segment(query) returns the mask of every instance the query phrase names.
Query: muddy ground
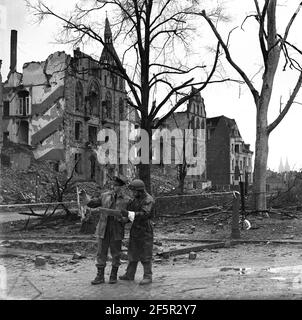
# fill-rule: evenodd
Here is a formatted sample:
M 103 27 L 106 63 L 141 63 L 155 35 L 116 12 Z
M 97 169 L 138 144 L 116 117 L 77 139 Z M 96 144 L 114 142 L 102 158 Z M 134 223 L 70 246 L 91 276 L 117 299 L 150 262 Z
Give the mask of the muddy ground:
M 6 273 L 6 286 L 1 293 L 3 299 L 175 299 L 302 299 L 302 217 L 295 213 L 295 218 L 281 215 L 261 216 L 248 216 L 253 227 L 249 230 L 241 230 L 241 239 L 247 243 L 230 243 L 231 227 L 231 215 L 217 215 L 211 219 L 202 216 L 158 218 L 155 224 L 154 257 L 154 281 L 152 285 L 143 288 L 137 285 L 142 276 L 142 270 L 140 266 L 134 283 L 119 282 L 114 288 L 107 283 L 100 287 L 91 286 L 90 282 L 95 274 L 95 256 L 96 244 L 94 235 L 84 235 L 79 233 L 81 225 L 79 221 L 58 220 L 49 227 L 41 225 L 31 230 L 23 230 L 27 220 L 2 223 L 0 231 L 1 239 L 0 252 L 2 271 Z M 119 272 L 124 273 L 127 263 L 127 239 L 129 235 L 129 226 L 127 226 L 125 239 L 123 246 L 122 265 Z M 38 256 L 42 256 L 45 263 L 41 266 L 37 266 L 36 261 Z M 190 251 L 196 251 L 197 257 L 189 260 Z M 181 249 L 187 249 L 183 255 L 176 252 Z M 39 221 L 31 219 L 28 225 L 35 224 Z M 175 252 L 165 257 L 165 252 Z M 110 268 L 106 268 L 106 273 L 108 277 Z

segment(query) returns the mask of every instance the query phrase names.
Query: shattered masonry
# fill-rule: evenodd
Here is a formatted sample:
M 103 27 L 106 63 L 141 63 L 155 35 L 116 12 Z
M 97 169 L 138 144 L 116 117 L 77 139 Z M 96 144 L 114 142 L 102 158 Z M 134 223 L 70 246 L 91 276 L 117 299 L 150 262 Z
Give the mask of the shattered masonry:
M 3 86 L 3 111 L 1 135 L 3 134 L 3 142 L 10 141 L 31 146 L 36 159 L 50 161 L 58 171 L 67 170 L 69 175 L 77 162 L 75 170 L 79 179 L 96 181 L 102 187 L 106 182 L 108 173 L 111 175 L 120 173 L 129 177 L 133 175 L 133 165 L 117 165 L 103 166 L 98 163 L 96 153 L 98 132 L 106 127 L 119 133 L 119 120 L 128 120 L 133 128 L 137 125 L 139 117 L 137 111 L 128 105 L 124 79 L 106 70 L 105 65 L 114 65 L 118 58 L 113 43 L 110 25 L 107 17 L 104 36 L 107 46 L 103 49 L 99 62 L 77 49 L 73 53 L 73 57 L 63 52 L 54 52 L 45 61 L 24 63 L 22 73 L 16 72 L 17 54 L 17 30 L 11 30 L 11 61 L 8 79 Z M 201 129 L 205 131 L 198 143 L 201 147 L 202 162 L 198 163 L 199 174 L 186 177 L 187 187 L 202 189 L 212 186 L 228 187 L 234 184 L 240 174 L 240 180 L 252 184 L 252 152 L 249 145 L 244 143 L 235 121 L 224 116 L 207 119 L 204 101 L 199 92 L 190 100 L 185 112 L 176 112 L 166 120 L 162 128 L 174 129 L 178 127 L 182 129 Z M 14 168 L 24 168 L 25 164 L 22 155 L 14 155 Z M 173 176 L 177 176 L 177 165 L 164 165 L 164 172 Z M 115 55 L 114 59 L 109 51 Z M 0 147 L 2 140 L 0 135 Z
M 4 141 L 9 140 L 13 142 L 32 146 L 35 159 L 51 161 L 60 170 L 66 169 L 70 174 L 77 161 L 76 171 L 78 178 L 86 180 L 94 180 L 102 186 L 107 180 L 107 169 L 112 174 L 117 172 L 130 176 L 131 172 L 129 166 L 102 167 L 98 164 L 94 150 L 97 140 L 97 134 L 101 128 L 109 128 L 118 131 L 120 120 L 128 120 L 133 123 L 137 118 L 136 112 L 128 106 L 124 80 L 108 71 L 104 67 L 106 63 L 114 64 L 106 49 L 103 50 L 100 61 L 95 60 L 78 49 L 74 50 L 73 58 L 64 52 L 56 52 L 50 55 L 45 61 L 24 63 L 22 74 L 16 71 L 16 60 L 17 32 L 12 29 L 11 38 L 11 64 L 8 79 L 4 85 L 4 106 L 3 127 Z M 114 52 L 110 27 L 108 19 L 106 19 L 105 38 Z

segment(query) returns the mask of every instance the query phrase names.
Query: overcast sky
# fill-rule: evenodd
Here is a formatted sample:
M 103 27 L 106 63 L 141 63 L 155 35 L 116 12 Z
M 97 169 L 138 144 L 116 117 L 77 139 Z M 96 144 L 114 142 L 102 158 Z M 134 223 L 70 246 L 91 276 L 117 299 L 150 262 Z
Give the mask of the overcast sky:
M 9 69 L 10 29 L 18 29 L 18 71 L 22 72 L 22 67 L 25 62 L 45 60 L 50 54 L 56 51 L 65 51 L 71 54 L 73 49 L 69 46 L 54 44 L 54 39 L 59 27 L 58 21 L 54 19 L 48 19 L 41 25 L 34 24 L 33 19 L 26 10 L 24 0 L 0 0 L 0 57 L 3 61 L 2 75 L 5 80 Z M 201 93 L 205 100 L 207 116 L 212 117 L 223 115 L 235 119 L 245 142 L 251 144 L 251 148 L 254 152 L 255 136 L 255 108 L 252 97 L 247 87 L 229 83 L 227 84 L 215 84 L 208 87 Z M 294 104 L 284 120 L 271 134 L 269 146 L 270 150 L 268 162 L 268 167 L 277 171 L 281 157 L 285 163 L 287 156 L 291 168 L 297 170 L 302 169 L 302 148 L 301 144 L 302 130 L 302 105 Z M 255 75 L 259 69 L 261 62 L 258 44 L 255 40 L 256 23 L 250 19 L 244 24 L 244 31 L 239 28 L 232 33 L 230 49 L 236 60 L 249 76 Z M 269 115 L 269 122 L 273 121 L 278 114 L 281 100 L 284 105 L 295 80 L 298 72 L 281 72 L 278 73 L 279 79 L 275 84 L 272 105 Z M 251 13 L 254 9 L 253 0 L 230 0 L 225 2 L 225 7 L 232 19 L 229 24 L 221 28 L 224 35 L 235 26 L 241 25 L 244 15 Z M 280 33 L 283 33 L 287 21 L 296 8 L 300 1 L 296 0 L 282 0 L 278 9 Z M 289 40 L 293 43 L 302 48 L 301 30 L 302 26 L 302 11 L 296 20 Z M 213 39 L 210 31 L 205 23 L 200 19 L 203 40 L 193 44 L 194 52 L 198 52 L 198 46 L 209 45 Z M 46 0 L 59 12 L 71 10 L 75 0 Z M 226 65 L 224 71 L 233 78 L 239 79 L 239 76 Z M 95 47 L 85 46 L 85 52 L 89 54 L 95 54 Z M 295 101 L 302 103 L 302 90 Z M 194 59 L 206 59 L 195 54 Z M 259 89 L 256 76 L 254 85 Z M 213 57 L 208 52 L 209 60 Z M 108 15 L 110 20 L 110 11 Z

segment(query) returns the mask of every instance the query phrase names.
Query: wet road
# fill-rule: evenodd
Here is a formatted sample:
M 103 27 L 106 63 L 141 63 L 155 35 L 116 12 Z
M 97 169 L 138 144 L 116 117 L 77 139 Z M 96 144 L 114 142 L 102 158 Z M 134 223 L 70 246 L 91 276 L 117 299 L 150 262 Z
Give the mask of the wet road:
M 301 245 L 253 245 L 249 244 L 220 249 L 208 250 L 198 253 L 196 260 L 189 260 L 186 255 L 155 263 L 153 268 L 154 282 L 149 286 L 142 287 L 138 285 L 142 275 L 142 268 L 139 266 L 135 282 L 126 282 L 120 281 L 114 285 L 105 284 L 100 286 L 91 286 L 90 282 L 94 277 L 96 271 L 93 258 L 81 260 L 76 263 L 70 263 L 70 256 L 63 260 L 58 260 L 52 264 L 48 263 L 43 267 L 35 267 L 32 256 L 11 258 L 2 258 L 0 262 L 5 268 L 7 276 L 6 289 L 6 298 L 37 299 L 137 299 L 238 299 L 302 299 L 302 264 Z M 122 263 L 119 273 L 121 274 L 125 271 L 126 263 Z M 107 280 L 111 269 L 108 267 L 106 273 Z

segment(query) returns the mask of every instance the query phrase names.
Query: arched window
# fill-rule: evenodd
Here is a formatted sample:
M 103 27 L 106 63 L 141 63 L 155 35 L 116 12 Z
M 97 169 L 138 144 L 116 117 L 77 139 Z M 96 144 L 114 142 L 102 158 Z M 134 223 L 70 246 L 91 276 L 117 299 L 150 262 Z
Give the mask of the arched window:
M 189 129 L 194 129 L 195 127 L 194 117 L 192 116 L 190 121 L 189 124 Z
M 201 122 L 201 129 L 205 129 L 205 119 L 202 119 Z
M 106 94 L 106 104 L 105 109 L 106 107 L 105 112 L 106 118 L 111 119 L 112 119 L 112 97 L 110 92 L 108 91 Z
M 200 121 L 198 117 L 196 117 L 196 124 L 195 128 L 198 129 L 200 129 Z
M 193 102 L 191 106 L 191 113 L 195 114 L 196 110 L 195 109 L 195 103 Z
M 119 100 L 119 117 L 120 121 L 124 120 L 125 115 L 124 112 L 124 105 L 123 100 L 121 97 Z
M 75 92 L 75 110 L 78 111 L 82 110 L 83 104 L 83 87 L 80 81 L 76 83 Z
M 90 86 L 89 89 L 88 93 L 89 97 L 90 111 L 91 114 L 99 116 L 99 110 L 100 92 L 99 87 L 96 81 L 93 81 Z
M 202 116 L 202 105 L 200 103 L 199 108 L 199 115 Z

